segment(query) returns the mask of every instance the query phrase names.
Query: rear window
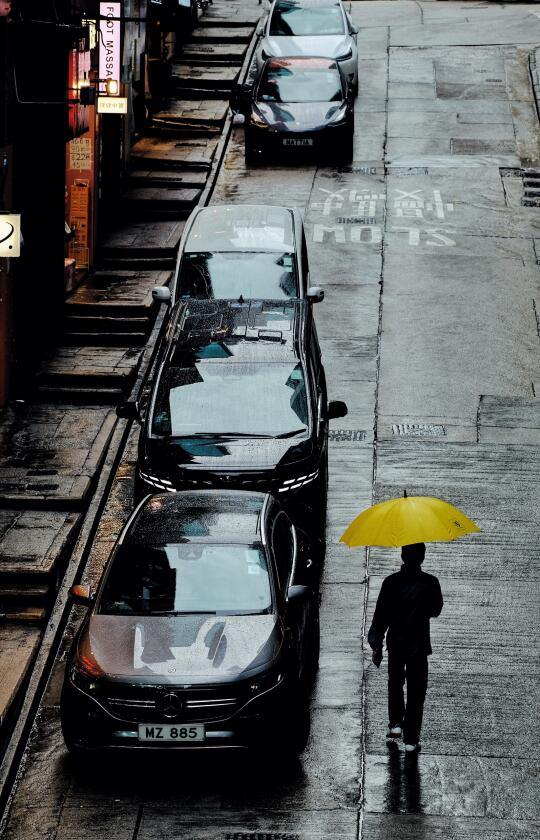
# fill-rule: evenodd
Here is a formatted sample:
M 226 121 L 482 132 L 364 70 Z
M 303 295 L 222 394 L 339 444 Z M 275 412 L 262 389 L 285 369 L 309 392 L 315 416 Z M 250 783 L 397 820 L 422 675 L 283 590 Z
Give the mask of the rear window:
M 182 260 L 179 283 L 179 295 L 184 298 L 213 299 L 239 299 L 241 295 L 246 300 L 255 298 L 270 299 L 294 298 L 298 296 L 295 259 L 293 253 L 219 252 L 217 253 L 193 253 L 185 254 Z
M 274 10 L 270 24 L 269 32 L 270 36 L 300 36 L 323 35 L 340 35 L 345 33 L 342 11 L 338 5 L 323 7 L 314 7 L 302 8 L 295 5 L 289 5 L 281 2 Z

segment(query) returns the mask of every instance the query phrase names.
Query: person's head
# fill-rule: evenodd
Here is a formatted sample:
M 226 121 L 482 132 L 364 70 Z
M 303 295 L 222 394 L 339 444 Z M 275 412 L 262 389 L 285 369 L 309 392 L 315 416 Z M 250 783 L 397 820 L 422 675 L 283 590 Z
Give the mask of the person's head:
M 403 563 L 407 566 L 412 567 L 421 565 L 425 556 L 425 543 L 416 543 L 402 546 L 401 556 Z

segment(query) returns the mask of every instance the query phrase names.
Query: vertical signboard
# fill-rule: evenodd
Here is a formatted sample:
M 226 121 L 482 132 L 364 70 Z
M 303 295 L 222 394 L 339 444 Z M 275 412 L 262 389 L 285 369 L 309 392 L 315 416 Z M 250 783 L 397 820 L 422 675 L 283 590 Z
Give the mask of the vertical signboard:
M 71 242 L 69 250 L 71 257 L 75 259 L 77 268 L 89 268 L 89 188 L 90 186 L 89 181 L 80 179 L 75 181 L 71 188 L 71 203 L 70 226 L 75 235 L 75 239 Z
M 116 81 L 118 86 L 118 93 L 120 89 L 121 67 L 121 20 L 120 22 L 122 4 L 118 2 L 100 2 L 100 29 L 99 78 L 105 81 L 100 82 L 99 89 L 101 93 L 106 93 L 106 81 Z

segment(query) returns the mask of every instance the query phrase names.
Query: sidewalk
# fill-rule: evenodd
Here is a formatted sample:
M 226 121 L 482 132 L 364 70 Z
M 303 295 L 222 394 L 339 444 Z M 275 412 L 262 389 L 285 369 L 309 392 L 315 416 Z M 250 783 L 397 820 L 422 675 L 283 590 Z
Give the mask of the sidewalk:
M 213 172 L 215 154 L 226 123 L 230 90 L 239 73 L 261 6 L 247 0 L 214 0 L 173 68 L 169 106 L 154 116 L 144 136 L 133 146 L 130 173 L 118 212 L 119 224 L 100 244 L 100 266 L 65 303 L 65 331 L 55 352 L 42 360 L 25 402 L 18 402 L 0 411 L 0 730 L 35 657 L 51 605 L 95 487 L 116 422 L 115 407 L 130 391 L 141 365 L 142 352 L 156 315 L 151 287 L 169 284 L 185 219 L 200 200 Z M 132 502 L 126 499 L 126 513 Z

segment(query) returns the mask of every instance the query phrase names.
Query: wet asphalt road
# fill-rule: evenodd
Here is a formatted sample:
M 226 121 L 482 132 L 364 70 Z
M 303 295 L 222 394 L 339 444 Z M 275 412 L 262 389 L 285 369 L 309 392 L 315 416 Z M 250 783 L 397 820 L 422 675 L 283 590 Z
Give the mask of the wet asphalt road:
M 62 663 L 58 662 L 35 728 L 4 829 L 4 840 L 105 840 L 265 838 L 404 840 L 415 838 L 531 839 L 540 835 L 540 788 L 537 751 L 540 571 L 538 486 L 540 477 L 539 276 L 540 210 L 523 207 L 520 168 L 540 161 L 540 138 L 527 66 L 528 53 L 540 40 L 540 14 L 534 4 L 353 2 L 353 18 L 360 26 L 360 93 L 356 108 L 356 159 L 348 171 L 312 166 L 244 168 L 241 127 L 236 128 L 214 201 L 293 203 L 304 210 L 309 236 L 312 283 L 325 287 L 327 300 L 317 308 L 317 320 L 331 398 L 348 400 L 349 416 L 336 422 L 330 448 L 329 545 L 323 585 L 321 669 L 313 699 L 313 736 L 301 762 L 279 774 L 261 760 L 213 758 L 190 761 L 174 756 L 108 760 L 79 772 L 70 764 L 59 733 L 58 702 Z M 416 761 L 388 751 L 385 744 L 385 664 L 376 672 L 361 642 L 383 577 L 399 567 L 396 550 L 350 551 L 336 542 L 345 525 L 364 506 L 403 492 L 444 496 L 465 510 L 483 529 L 483 534 L 456 543 L 428 546 L 425 569 L 439 575 L 445 599 L 443 614 L 432 623 L 433 653 L 421 751 Z M 96 576 L 130 495 L 128 468 L 116 491 L 88 578 Z

